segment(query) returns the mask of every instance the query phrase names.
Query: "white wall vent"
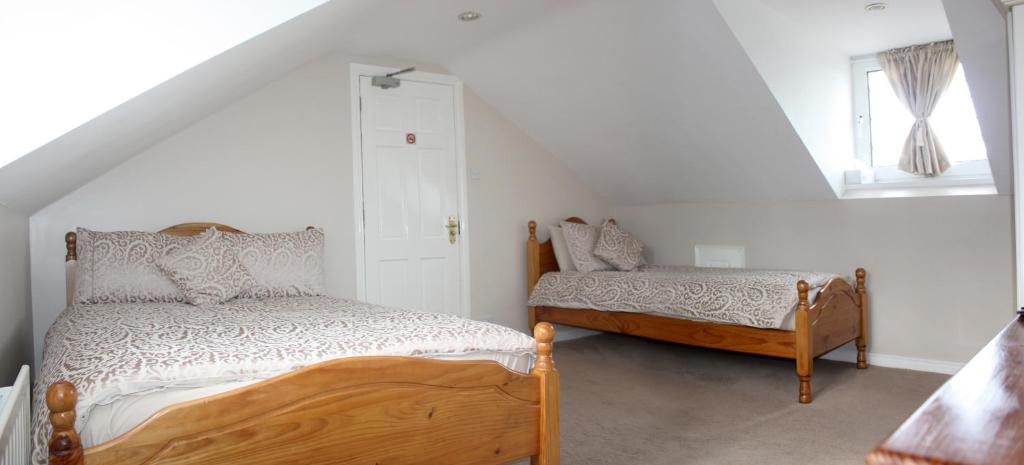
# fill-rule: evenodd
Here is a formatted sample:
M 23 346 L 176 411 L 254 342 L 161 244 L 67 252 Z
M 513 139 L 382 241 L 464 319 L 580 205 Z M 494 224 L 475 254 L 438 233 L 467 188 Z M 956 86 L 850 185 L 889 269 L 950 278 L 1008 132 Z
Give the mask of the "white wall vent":
M 745 258 L 745 247 L 739 246 L 701 245 L 696 245 L 694 249 L 695 257 L 695 265 L 699 267 L 740 268 L 746 267 Z

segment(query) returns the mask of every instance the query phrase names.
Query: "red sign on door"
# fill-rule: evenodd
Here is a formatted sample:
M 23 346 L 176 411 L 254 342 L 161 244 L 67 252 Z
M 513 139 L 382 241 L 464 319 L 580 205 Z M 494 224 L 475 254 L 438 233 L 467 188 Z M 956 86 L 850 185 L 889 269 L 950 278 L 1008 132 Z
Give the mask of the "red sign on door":
M 413 133 L 407 133 L 406 138 L 407 145 L 408 144 L 415 144 L 416 142 L 416 135 Z

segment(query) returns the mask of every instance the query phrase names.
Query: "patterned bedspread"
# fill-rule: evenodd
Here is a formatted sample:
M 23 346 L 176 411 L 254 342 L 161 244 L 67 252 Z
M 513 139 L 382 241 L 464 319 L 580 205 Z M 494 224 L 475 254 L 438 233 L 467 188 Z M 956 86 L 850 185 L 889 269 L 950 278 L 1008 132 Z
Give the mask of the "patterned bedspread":
M 43 365 L 35 386 L 33 428 L 34 462 L 45 463 L 50 430 L 44 400 L 45 389 L 53 382 L 67 379 L 78 388 L 77 427 L 81 430 L 92 408 L 129 395 L 142 394 L 171 387 L 200 387 L 223 383 L 268 378 L 315 363 L 341 357 L 376 355 L 397 355 L 442 356 L 487 351 L 530 353 L 535 349 L 532 337 L 505 327 L 442 314 L 413 312 L 329 297 L 292 297 L 262 300 L 234 300 L 221 305 L 202 307 L 169 303 L 75 305 L 65 310 L 46 334 Z
M 645 313 L 660 313 L 684 318 L 764 328 L 780 328 L 787 314 L 797 305 L 796 283 L 801 279 L 806 280 L 811 288 L 823 286 L 828 280 L 839 275 L 830 273 L 718 268 L 703 268 L 683 266 L 658 266 L 650 265 L 633 272 L 556 272 L 544 274 L 534 289 L 528 305 L 537 306 Z

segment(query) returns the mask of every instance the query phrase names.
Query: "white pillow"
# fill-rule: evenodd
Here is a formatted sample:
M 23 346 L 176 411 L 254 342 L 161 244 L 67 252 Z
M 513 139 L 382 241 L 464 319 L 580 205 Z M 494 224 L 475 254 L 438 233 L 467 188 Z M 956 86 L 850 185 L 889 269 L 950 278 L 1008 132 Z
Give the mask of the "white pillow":
M 593 253 L 600 234 L 600 227 L 567 222 L 562 222 L 560 225 L 573 262 L 577 270 L 582 272 L 605 271 L 614 269 L 612 266 L 602 260 Z
M 576 267 L 572 260 L 565 238 L 563 231 L 559 225 L 550 225 L 549 229 L 552 246 L 558 266 L 560 271 L 577 271 Z

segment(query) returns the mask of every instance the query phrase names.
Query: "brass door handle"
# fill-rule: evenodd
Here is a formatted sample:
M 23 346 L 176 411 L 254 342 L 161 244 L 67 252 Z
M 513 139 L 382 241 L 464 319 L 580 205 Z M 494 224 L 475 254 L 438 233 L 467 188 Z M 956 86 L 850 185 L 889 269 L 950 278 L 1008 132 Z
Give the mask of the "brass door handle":
M 455 244 L 459 233 L 459 224 L 457 218 L 453 215 L 448 216 L 448 221 L 446 227 L 448 231 L 449 239 L 450 244 Z

